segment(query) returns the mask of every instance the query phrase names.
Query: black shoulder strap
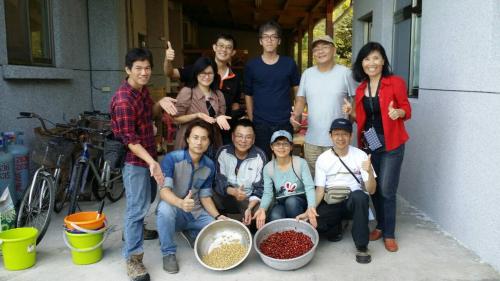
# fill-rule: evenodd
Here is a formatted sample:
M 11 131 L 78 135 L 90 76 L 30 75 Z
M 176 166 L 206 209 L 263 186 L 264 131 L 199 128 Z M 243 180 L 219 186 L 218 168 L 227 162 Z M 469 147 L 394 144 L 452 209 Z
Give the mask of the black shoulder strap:
M 332 146 L 332 151 L 338 158 L 343 165 L 350 173 L 355 179 L 360 185 L 361 183 L 360 181 L 351 170 L 343 161 L 340 157 L 335 151 L 333 147 Z

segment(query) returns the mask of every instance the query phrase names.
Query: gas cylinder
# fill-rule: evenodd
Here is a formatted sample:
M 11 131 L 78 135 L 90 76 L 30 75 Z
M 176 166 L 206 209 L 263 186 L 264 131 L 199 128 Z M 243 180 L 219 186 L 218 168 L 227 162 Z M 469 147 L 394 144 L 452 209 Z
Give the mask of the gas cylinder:
M 24 191 L 29 183 L 29 149 L 24 145 L 23 140 L 23 132 L 5 132 L 4 138 L 6 134 L 8 139 L 7 144 L 7 152 L 13 156 L 14 160 L 15 189 L 15 195 L 12 196 L 14 204 L 17 206 L 17 204 L 22 198 Z
M 15 196 L 15 186 L 14 163 L 14 159 L 12 155 L 6 151 L 5 146 L 3 134 L 0 134 L 0 194 L 3 194 L 3 192 L 8 186 L 11 196 Z

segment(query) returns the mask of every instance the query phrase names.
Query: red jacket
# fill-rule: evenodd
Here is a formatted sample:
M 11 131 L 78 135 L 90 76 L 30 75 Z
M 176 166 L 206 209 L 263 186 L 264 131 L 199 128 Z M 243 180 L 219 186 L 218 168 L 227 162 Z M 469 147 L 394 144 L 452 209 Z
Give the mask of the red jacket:
M 379 93 L 379 100 L 382 116 L 382 121 L 384 133 L 386 149 L 388 151 L 398 148 L 400 145 L 405 143 L 410 138 L 404 126 L 404 121 L 411 118 L 411 107 L 407 95 L 407 90 L 405 81 L 401 78 L 397 76 L 391 75 L 392 76 L 382 77 Z M 361 133 L 364 129 L 366 118 L 366 113 L 363 104 L 363 99 L 367 85 L 367 81 L 365 81 L 360 84 L 356 90 L 355 105 L 357 127 L 358 145 L 361 146 Z M 390 119 L 388 113 L 388 108 L 391 101 L 394 101 L 393 106 L 397 109 L 403 109 L 406 113 L 405 117 L 394 120 Z

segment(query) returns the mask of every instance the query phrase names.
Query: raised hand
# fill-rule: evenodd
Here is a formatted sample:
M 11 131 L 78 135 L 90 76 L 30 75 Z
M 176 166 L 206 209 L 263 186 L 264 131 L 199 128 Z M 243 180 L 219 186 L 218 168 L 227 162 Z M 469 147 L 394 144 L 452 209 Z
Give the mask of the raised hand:
M 369 154 L 367 160 L 363 161 L 361 167 L 361 168 L 367 172 L 370 172 L 371 168 L 371 154 Z
M 175 52 L 171 45 L 170 41 L 167 41 L 167 48 L 165 52 L 165 56 L 166 60 L 171 61 L 173 61 L 175 58 Z
M 401 111 L 405 112 L 403 110 L 394 108 L 394 103 L 392 100 L 389 105 L 388 110 L 389 117 L 393 120 L 395 120 L 399 118 L 403 117 Z
M 264 209 L 263 208 L 259 208 L 252 218 L 256 220 L 256 225 L 258 229 L 262 228 L 264 226 L 266 218 L 266 213 Z
M 229 126 L 228 120 L 232 119 L 233 118 L 225 115 L 221 115 L 217 117 L 216 117 L 215 121 L 216 121 L 220 128 L 221 129 L 225 130 L 229 130 L 230 128 L 230 124 Z
M 342 110 L 344 114 L 350 115 L 352 112 L 352 103 L 348 100 L 345 98 L 344 99 L 344 104 L 342 106 Z
M 175 104 L 177 100 L 173 98 L 169 97 L 163 97 L 159 102 L 160 105 L 163 110 L 168 113 L 168 114 L 173 115 L 177 114 L 177 109 L 175 105 Z
M 185 198 L 182 200 L 181 205 L 181 209 L 182 209 L 186 212 L 190 212 L 194 207 L 194 201 L 192 198 L 192 192 L 190 189 L 189 191 Z

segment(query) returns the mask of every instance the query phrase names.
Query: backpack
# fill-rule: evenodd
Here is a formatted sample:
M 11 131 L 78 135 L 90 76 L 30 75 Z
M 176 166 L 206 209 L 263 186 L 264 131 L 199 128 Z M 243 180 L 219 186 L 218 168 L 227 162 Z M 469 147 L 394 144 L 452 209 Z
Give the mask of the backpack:
M 292 169 L 295 174 L 298 178 L 301 183 L 303 184 L 301 172 L 301 158 L 297 156 L 293 155 L 292 158 Z M 274 185 L 274 165 L 270 165 L 268 171 L 269 175 L 273 182 Z M 275 160 L 270 160 L 273 161 Z

